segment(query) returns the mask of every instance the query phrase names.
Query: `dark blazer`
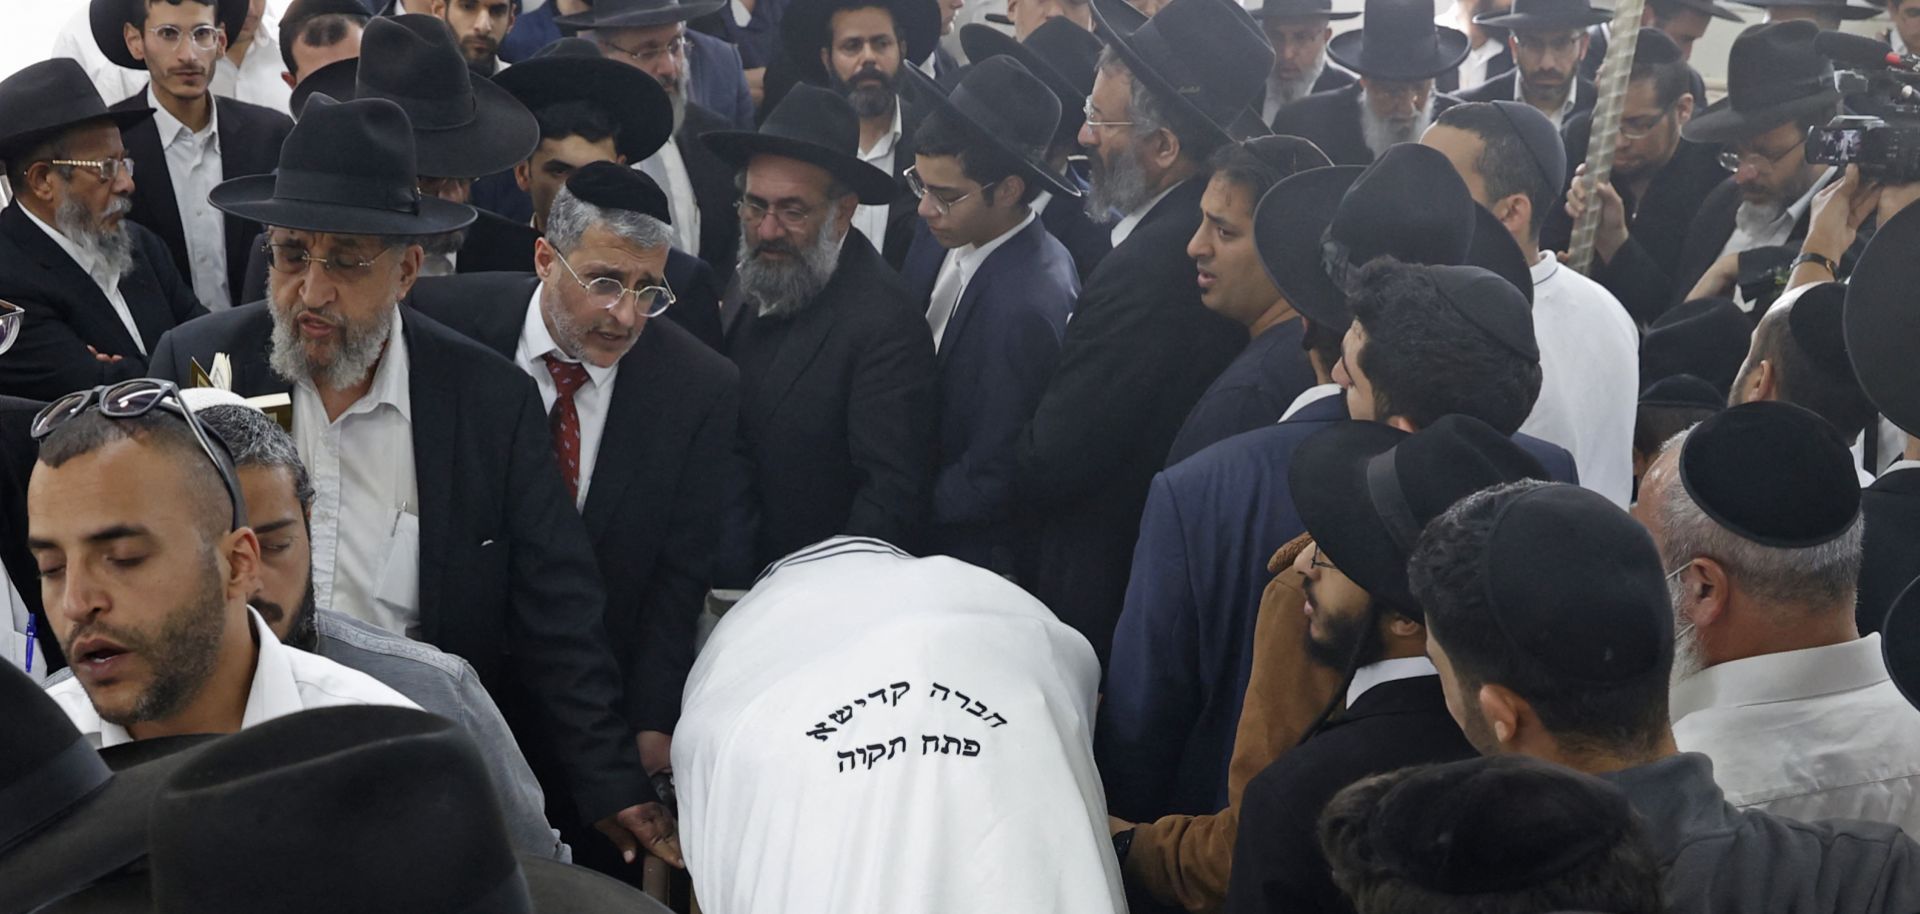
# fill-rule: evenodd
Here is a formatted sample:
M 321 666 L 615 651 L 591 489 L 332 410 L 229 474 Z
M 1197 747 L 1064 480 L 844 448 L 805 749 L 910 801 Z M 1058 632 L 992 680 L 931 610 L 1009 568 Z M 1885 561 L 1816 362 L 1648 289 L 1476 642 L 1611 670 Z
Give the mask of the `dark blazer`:
M 1506 42 L 1501 39 L 1502 49 L 1488 61 L 1484 73 L 1499 73 L 1511 70 L 1514 66 L 1511 49 L 1505 46 Z M 1453 93 L 1462 88 L 1459 84 L 1459 72 L 1457 68 L 1446 71 L 1435 78 L 1435 91 L 1439 93 Z
M 1066 247 L 1073 259 L 1082 286 L 1090 279 L 1095 269 L 1111 250 L 1110 227 L 1095 223 L 1087 211 L 1087 199 L 1054 194 L 1041 214 L 1041 221 L 1047 230 Z M 1070 167 L 1066 176 L 1076 183 L 1083 194 L 1087 189 L 1087 181 Z
M 1881 631 L 1887 614 L 1897 596 L 1920 575 L 1920 523 L 1920 470 L 1902 469 L 1882 474 L 1862 494 L 1862 510 L 1865 521 L 1862 565 L 1858 581 L 1857 621 L 1861 635 Z
M 1314 432 L 1348 417 L 1344 398 L 1338 394 L 1311 402 L 1286 421 L 1228 438 L 1154 477 L 1134 552 L 1138 558 L 1128 583 L 1095 732 L 1096 754 L 1113 814 L 1129 821 L 1150 821 L 1164 814 L 1205 814 L 1227 807 L 1227 772 L 1252 662 L 1253 634 L 1262 592 L 1272 577 L 1265 566 L 1274 552 L 1306 530 L 1294 510 L 1287 477 L 1293 450 Z M 1573 458 L 1565 449 L 1522 434 L 1513 439 L 1540 460 L 1555 481 L 1577 482 Z
M 466 237 L 455 258 L 454 270 L 456 274 L 488 272 L 532 272 L 534 243 L 541 235 L 529 226 L 514 222 L 484 209 L 477 209 L 478 219 L 468 227 Z M 248 302 L 258 302 L 267 298 L 267 269 L 266 235 L 264 231 L 251 243 L 244 273 L 243 290 Z
M 533 382 L 513 364 L 424 315 L 409 310 L 404 316 L 402 341 L 409 349 L 415 474 L 420 498 L 419 582 L 421 640 L 469 660 L 497 699 L 525 692 L 538 715 L 508 714 L 520 741 L 546 743 L 562 757 L 582 821 L 591 822 L 654 796 L 640 770 L 632 731 L 621 718 L 618 673 L 601 620 L 605 600 L 586 529 L 571 503 L 553 459 L 546 418 Z M 188 380 L 190 357 L 206 365 L 217 351 L 231 355 L 236 392 L 249 397 L 292 389 L 267 366 L 273 320 L 265 301 L 196 320 L 164 336 L 152 360 L 152 375 L 180 382 Z
M 730 124 L 718 115 L 695 104 L 688 104 L 682 128 L 673 138 L 686 167 L 701 220 L 698 256 L 713 268 L 719 288 L 724 288 L 735 270 L 740 228 L 736 204 L 739 197 L 734 170 L 719 159 L 697 138 L 708 132 L 733 129 Z
M 1682 301 L 1717 259 L 1733 232 L 1741 194 L 1732 176 L 1728 176 L 1704 198 L 1691 223 L 1673 271 L 1669 297 L 1660 310 Z M 1789 234 L 1787 245 L 1796 249 L 1806 235 L 1812 210 L 1810 205 L 1801 215 Z
M 917 212 L 919 201 L 908 188 L 904 176 L 906 169 L 915 165 L 916 135 L 919 126 L 925 118 L 926 112 L 902 99 L 898 103 L 901 109 L 902 133 L 895 146 L 892 171 L 896 184 L 896 195 L 889 207 L 886 235 L 879 248 L 886 262 L 897 270 L 902 268 L 921 221 Z
M 176 325 L 206 313 L 174 266 L 166 246 L 156 234 L 135 223 L 125 222 L 133 241 L 134 266 L 118 286 L 142 338 L 138 346 L 104 293 L 55 241 L 39 229 L 16 201 L 0 210 L 0 298 L 26 310 L 17 341 L 0 360 L 0 393 L 48 401 L 70 392 L 145 374 L 147 361 L 140 347 L 151 353 L 163 334 Z M 121 356 L 119 363 L 102 363 L 88 349 L 89 345 L 100 353 Z
M 1318 382 L 1303 346 L 1304 326 L 1301 320 L 1290 320 L 1267 329 L 1249 342 L 1195 404 L 1184 421 L 1165 461 L 1169 467 L 1214 443 L 1246 431 L 1276 423 L 1298 396 Z
M 156 123 L 150 119 L 122 131 L 126 149 L 137 165 L 130 219 L 156 232 L 169 248 L 176 271 L 191 285 L 192 275 L 181 214 L 183 206 L 202 207 L 211 205 L 205 200 L 177 201 Z M 215 95 L 222 176 L 226 179 L 271 173 L 277 168 L 280 150 L 294 123 L 285 113 Z M 262 230 L 260 224 L 223 213 L 229 300 L 235 305 L 255 299 L 241 296 L 251 240 Z M 111 107 L 117 111 L 147 107 L 145 90 Z
M 8 577 L 30 613 L 35 619 L 37 654 L 45 659 L 44 671 L 50 673 L 66 665 L 43 609 L 37 565 L 27 547 L 27 524 L 26 491 L 37 457 L 37 444 L 30 436 L 31 421 L 45 404 L 39 401 L 0 396 L 0 560 Z
M 936 363 L 929 328 L 906 287 L 857 229 L 850 229 L 833 276 L 821 293 L 796 313 L 764 318 L 749 304 L 729 330 L 729 353 L 740 369 L 742 445 L 753 464 L 748 518 L 736 518 L 728 539 L 750 544 L 748 566 L 729 569 L 728 578 L 750 580 L 762 567 L 799 548 L 838 533 L 876 537 L 912 549 L 917 548 L 929 505 L 937 432 Z
M 754 108 L 740 53 L 730 42 L 695 29 L 686 29 L 685 34 L 691 45 L 689 59 L 691 74 L 691 90 L 689 101 L 705 108 L 727 121 L 735 129 L 754 130 Z
M 1412 766 L 1469 759 L 1477 755 L 1447 710 L 1440 677 L 1433 675 L 1376 684 L 1311 739 L 1282 755 L 1248 783 L 1243 794 L 1225 912 L 1229 914 L 1268 914 L 1285 911 L 1351 912 L 1352 906 L 1335 885 L 1318 839 L 1318 820 L 1325 807 L 1341 789 L 1367 777 Z
M 1280 109 L 1271 126 L 1276 134 L 1300 136 L 1313 142 L 1337 165 L 1370 165 L 1375 155 L 1366 144 L 1360 118 L 1361 88 L 1357 83 L 1342 89 L 1309 95 Z M 1435 115 L 1456 104 L 1457 100 L 1436 90 L 1433 101 Z
M 1333 91 L 1352 85 L 1356 82 L 1356 76 L 1328 62 L 1321 74 L 1310 88 L 1308 94 L 1314 94 Z M 1263 84 L 1255 99 L 1248 107 L 1256 113 L 1265 111 L 1266 88 Z
M 1510 69 L 1491 77 L 1481 85 L 1458 91 L 1453 96 L 1462 102 L 1520 101 L 1516 81 L 1516 71 Z M 1576 84 L 1574 106 L 1568 117 L 1592 111 L 1597 98 L 1597 86 L 1586 77 L 1579 76 Z
M 1102 264 L 1082 292 L 1066 331 L 1058 366 L 1019 445 L 1017 492 L 1039 519 L 1041 534 L 1019 577 L 1060 618 L 1087 636 L 1104 663 L 1129 576 L 1135 535 L 1151 478 L 1159 470 L 1180 424 L 1203 391 L 1246 344 L 1245 328 L 1204 308 L 1185 249 L 1200 222 L 1199 203 L 1206 181 L 1195 177 L 1170 190 Z
M 733 364 L 671 321 L 653 321 L 620 362 L 583 512 L 607 593 L 604 623 L 623 677 L 625 718 L 635 729 L 671 732 L 678 717 L 680 696 L 693 659 L 695 629 L 712 577 L 711 561 L 718 541 L 725 474 L 736 469 L 731 462 L 738 420 L 739 373 Z M 539 277 L 529 274 L 493 273 L 423 279 L 414 287 L 412 306 L 512 361 Z
M 1071 255 L 1036 219 L 998 246 L 982 263 L 966 285 L 945 330 L 938 352 L 940 403 L 939 459 L 935 479 L 926 553 L 949 555 L 1000 573 L 1011 573 L 1024 541 L 1015 522 L 1015 445 L 1036 407 L 1055 366 L 1064 329 L 1080 289 Z M 909 254 L 905 278 L 918 302 L 928 302 L 947 252 L 923 226 Z

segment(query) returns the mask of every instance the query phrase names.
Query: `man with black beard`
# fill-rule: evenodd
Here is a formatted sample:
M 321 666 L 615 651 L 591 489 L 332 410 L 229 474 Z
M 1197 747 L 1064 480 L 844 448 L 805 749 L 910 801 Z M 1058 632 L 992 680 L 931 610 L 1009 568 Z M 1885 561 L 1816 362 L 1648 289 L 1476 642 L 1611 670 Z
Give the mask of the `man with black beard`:
M 1462 102 L 1521 101 L 1541 111 L 1557 129 L 1570 116 L 1592 110 L 1598 89 L 1579 71 L 1588 49 L 1588 28 L 1606 22 L 1612 16 L 1607 10 L 1596 9 L 1579 0 L 1517 0 L 1510 12 L 1477 15 L 1477 23 L 1509 32 L 1508 42 L 1516 65 L 1511 70 L 1490 76 L 1486 82 L 1454 93 Z
M 0 299 L 25 309 L 18 340 L 0 363 L 0 392 L 40 400 L 144 373 L 148 353 L 167 329 L 206 312 L 173 264 L 172 256 L 158 235 L 125 220 L 135 182 L 120 129 L 149 120 L 152 109 L 110 112 L 79 65 L 68 59 L 58 58 L 26 67 L 0 84 L 0 157 L 14 199 L 0 213 Z
M 1316 144 L 1335 165 L 1367 165 L 1393 144 L 1417 142 L 1436 114 L 1456 101 L 1435 91 L 1435 76 L 1453 71 L 1468 54 L 1468 38 L 1461 32 L 1433 24 L 1433 0 L 1368 0 L 1363 28 L 1335 36 L 1327 45 L 1327 54 L 1336 63 L 1360 76 L 1356 84 L 1327 92 L 1317 93 L 1281 108 L 1271 122 L 1274 133 L 1304 137 Z

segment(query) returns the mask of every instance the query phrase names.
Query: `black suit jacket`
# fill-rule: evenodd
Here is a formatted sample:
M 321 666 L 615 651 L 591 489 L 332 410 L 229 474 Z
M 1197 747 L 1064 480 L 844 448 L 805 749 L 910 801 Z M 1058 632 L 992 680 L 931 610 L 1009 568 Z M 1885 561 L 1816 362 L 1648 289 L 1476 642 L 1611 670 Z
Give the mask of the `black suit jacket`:
M 156 232 L 170 249 L 176 272 L 191 285 L 192 276 L 182 219 L 182 207 L 210 207 L 206 200 L 177 201 L 156 122 L 150 119 L 123 130 L 123 141 L 137 168 L 130 219 Z M 288 116 L 268 108 L 215 95 L 222 176 L 227 179 L 271 173 L 277 168 L 280 150 L 294 122 Z M 255 300 L 242 295 L 251 242 L 262 228 L 258 223 L 222 213 L 230 304 Z M 146 108 L 146 90 L 113 106 L 113 111 Z
M 1314 94 L 1333 91 L 1352 85 L 1356 82 L 1356 76 L 1329 63 L 1323 69 L 1321 74 L 1310 88 L 1308 94 Z M 1248 107 L 1256 113 L 1265 111 L 1266 89 L 1264 83 L 1255 99 Z
M 855 228 L 845 238 L 833 277 L 821 293 L 797 313 L 763 318 L 749 302 L 729 331 L 730 354 L 742 372 L 742 443 L 753 465 L 750 518 L 736 519 L 730 540 L 752 543 L 747 566 L 730 569 L 729 577 L 750 579 L 763 566 L 797 549 L 838 533 L 871 536 L 914 550 L 927 514 L 936 446 L 936 361 L 928 325 L 904 283 Z
M 695 628 L 712 578 L 712 559 L 717 542 L 738 420 L 739 373 L 733 364 L 671 321 L 651 321 L 620 362 L 583 512 L 608 595 L 604 623 L 623 676 L 626 718 L 635 729 L 671 732 L 678 717 L 680 696 L 693 660 Z M 510 360 L 515 358 L 530 301 L 540 280 L 532 274 L 487 273 L 424 279 L 413 289 L 412 306 Z
M 169 329 L 206 312 L 175 268 L 164 243 L 154 233 L 132 222 L 125 223 L 133 241 L 133 268 L 117 286 L 141 335 L 138 346 L 104 293 L 57 242 L 35 225 L 17 201 L 0 210 L 0 298 L 26 310 L 17 341 L 0 360 L 0 393 L 47 401 L 73 391 L 142 375 L 147 363 L 140 346 L 150 353 Z M 117 363 L 100 363 L 87 348 L 122 357 Z
M 587 532 L 557 470 L 539 395 L 531 380 L 513 364 L 426 316 L 410 310 L 404 314 L 402 343 L 408 347 L 416 483 L 419 491 L 419 589 L 421 640 L 469 660 L 495 697 L 527 692 L 540 716 L 508 715 L 522 742 L 548 734 L 565 767 L 583 821 L 592 822 L 654 796 L 639 769 L 636 745 L 621 715 L 618 672 L 601 621 L 605 600 Z M 154 376 L 182 382 L 190 378 L 189 358 L 208 366 L 216 351 L 230 354 L 236 392 L 248 397 L 292 389 L 267 366 L 273 320 L 265 302 L 258 302 L 186 324 L 163 338 L 150 365 Z
M 1716 260 L 1732 235 L 1741 194 L 1732 176 L 1728 176 L 1704 198 L 1688 229 L 1684 243 L 1677 258 L 1667 301 L 1661 305 L 1660 310 L 1682 301 Z M 1789 234 L 1786 246 L 1796 250 L 1808 229 L 1812 209 L 1810 205 L 1801 215 Z M 1791 253 L 1785 253 L 1781 262 L 1791 259 Z
M 1048 232 L 1064 245 L 1074 260 L 1077 275 L 1083 285 L 1088 281 L 1099 264 L 1111 250 L 1110 227 L 1095 223 L 1087 212 L 1087 202 L 1084 196 L 1077 198 L 1055 194 L 1041 213 L 1040 220 Z M 1087 188 L 1086 182 L 1076 171 L 1069 169 L 1067 177 L 1078 185 L 1083 194 Z
M 1199 224 L 1205 178 L 1193 178 L 1170 190 L 1102 264 L 1083 290 L 1066 330 L 1057 368 L 1019 444 L 1016 489 L 1040 520 L 1040 541 L 1021 569 L 1021 580 L 1062 619 L 1086 635 L 1104 662 L 1129 578 L 1133 548 L 1151 479 L 1160 468 L 1178 429 L 1199 396 L 1246 344 L 1245 328 L 1204 308 L 1185 249 Z
M 902 133 L 895 146 L 892 171 L 896 184 L 896 194 L 889 208 L 886 232 L 880 250 L 887 264 L 898 271 L 903 267 L 921 221 L 918 214 L 919 201 L 906 186 L 905 171 L 915 164 L 916 133 L 926 114 L 920 107 L 908 104 L 903 97 L 899 101 L 902 123 Z
M 1249 782 L 1243 793 L 1225 912 L 1229 914 L 1267 914 L 1284 911 L 1351 912 L 1351 905 L 1334 884 L 1318 840 L 1318 819 L 1325 806 L 1341 789 L 1364 778 L 1411 766 L 1468 759 L 1476 754 L 1448 712 L 1438 675 L 1377 684 L 1309 741 L 1285 753 Z
M 1484 72 L 1490 74 L 1508 72 L 1514 67 L 1511 49 L 1505 46 L 1505 41 L 1501 39 L 1502 49 L 1493 57 L 1488 62 Z M 1459 72 L 1457 68 L 1447 71 L 1435 78 L 1435 91 L 1441 93 L 1453 93 L 1462 88 L 1459 84 Z
M 1271 126 L 1276 134 L 1299 136 L 1312 141 L 1337 165 L 1368 165 L 1374 160 L 1374 153 L 1366 144 L 1360 118 L 1361 86 L 1357 83 L 1342 89 L 1309 95 L 1280 109 Z M 1457 103 L 1456 98 L 1436 92 L 1432 101 L 1435 115 Z
M 1903 469 L 1883 474 L 1862 493 L 1862 510 L 1865 521 L 1862 565 L 1858 581 L 1857 622 L 1862 635 L 1882 631 L 1887 613 L 1897 596 L 1920 575 L 1920 518 L 1920 470 Z
M 44 669 L 48 674 L 66 665 L 44 613 L 37 567 L 27 546 L 26 490 L 37 456 L 37 444 L 30 436 L 31 421 L 45 404 L 38 401 L 0 396 L 0 563 L 28 610 L 36 619 L 37 653 L 46 659 Z
M 1490 78 L 1480 85 L 1456 92 L 1453 96 L 1462 102 L 1519 101 L 1514 70 L 1509 69 Z M 1585 77 L 1577 77 L 1577 86 L 1575 90 L 1574 108 L 1568 114 L 1568 119 L 1591 111 L 1597 99 L 1597 86 Z
M 740 233 L 739 218 L 736 205 L 739 196 L 734 170 L 713 154 L 698 137 L 708 132 L 735 129 L 724 118 L 697 105 L 688 104 L 683 125 L 674 138 L 689 176 L 701 224 L 698 255 L 714 269 L 717 288 L 724 288 L 735 270 Z

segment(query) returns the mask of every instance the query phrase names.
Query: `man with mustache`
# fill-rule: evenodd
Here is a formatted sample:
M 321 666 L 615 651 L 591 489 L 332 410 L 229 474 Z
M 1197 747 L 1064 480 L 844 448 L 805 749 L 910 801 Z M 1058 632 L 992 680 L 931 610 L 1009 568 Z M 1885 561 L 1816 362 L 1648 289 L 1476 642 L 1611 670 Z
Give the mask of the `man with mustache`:
M 499 55 L 502 42 L 514 24 L 520 4 L 518 0 L 444 0 L 439 14 L 458 38 L 460 49 L 470 67 L 480 74 L 489 77 L 496 76 L 507 66 Z
M 141 175 L 133 191 L 130 219 L 155 231 L 169 246 L 177 272 L 189 281 L 201 303 L 215 312 L 240 303 L 249 244 L 260 229 L 257 224 L 223 216 L 206 204 L 207 195 L 220 181 L 270 172 L 292 121 L 276 110 L 215 95 L 210 88 L 232 33 L 243 25 L 248 13 L 247 0 L 149 0 L 94 0 L 95 40 L 107 58 L 123 68 L 147 70 L 150 79 L 147 89 L 112 106 L 115 111 L 155 110 L 151 120 L 126 130 L 126 146 Z
M 1332 91 L 1352 84 L 1355 78 L 1345 70 L 1327 67 L 1326 47 L 1333 34 L 1330 25 L 1331 21 L 1358 18 L 1358 11 L 1334 12 L 1328 0 L 1271 0 L 1252 10 L 1274 50 L 1274 64 L 1268 75 L 1264 95 L 1259 109 L 1262 123 L 1271 123 L 1280 108 L 1312 93 Z
M 1611 19 L 1610 11 L 1588 7 L 1583 0 L 1516 0 L 1510 12 L 1482 14 L 1475 19 L 1479 24 L 1508 31 L 1508 43 L 1516 63 L 1512 71 L 1491 76 L 1485 83 L 1456 92 L 1460 101 L 1521 101 L 1541 111 L 1557 129 L 1572 115 L 1592 110 L 1598 90 L 1579 70 L 1588 48 L 1588 28 Z
M 1435 92 L 1435 76 L 1453 71 L 1468 53 L 1468 39 L 1461 32 L 1433 24 L 1432 0 L 1368 0 L 1363 28 L 1333 37 L 1326 51 L 1336 64 L 1360 75 L 1356 84 L 1329 92 L 1313 94 L 1280 109 L 1271 122 L 1274 133 L 1304 137 L 1317 145 L 1335 165 L 1368 165 L 1390 145 L 1417 141 L 1436 113 L 1456 103 L 1455 99 Z
M 164 242 L 155 233 L 126 220 L 135 183 L 121 129 L 150 120 L 150 109 L 109 111 L 78 64 L 63 57 L 28 66 L 0 83 L 0 158 L 14 199 L 0 212 L 0 299 L 24 308 L 18 339 L 0 364 L 0 392 L 45 401 L 75 390 L 144 373 L 147 355 L 169 328 L 206 312 L 180 275 Z

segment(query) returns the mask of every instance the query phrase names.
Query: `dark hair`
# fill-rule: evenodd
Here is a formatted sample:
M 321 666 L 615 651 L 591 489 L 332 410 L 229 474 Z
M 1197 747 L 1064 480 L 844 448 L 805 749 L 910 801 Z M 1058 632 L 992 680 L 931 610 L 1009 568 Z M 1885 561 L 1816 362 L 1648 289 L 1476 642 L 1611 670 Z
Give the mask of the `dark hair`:
M 985 187 L 1015 175 L 1022 178 L 1025 189 L 1017 203 L 1030 203 L 1045 189 L 1038 181 L 1025 174 L 1020 161 L 981 135 L 976 129 L 945 109 L 936 109 L 925 118 L 914 133 L 915 153 L 923 155 L 956 157 L 964 175 Z M 983 191 L 983 201 L 991 203 L 1000 188 L 996 186 Z
M 180 6 L 190 2 L 215 9 L 217 17 L 218 9 L 215 0 L 143 0 L 131 5 L 129 11 L 131 15 L 128 21 L 137 28 L 144 29 L 148 15 L 148 11 L 151 6 L 162 4 L 174 6 Z
M 1877 420 L 1878 412 L 1853 376 L 1837 377 L 1818 364 L 1794 337 L 1785 316 L 1763 321 L 1753 344 L 1753 365 L 1763 358 L 1773 363 L 1777 399 L 1800 406 L 1820 416 L 1836 428 L 1845 440 L 1851 441 Z
M 1636 411 L 1636 419 L 1632 447 L 1650 459 L 1659 453 L 1668 440 L 1718 412 L 1718 408 L 1702 406 L 1679 406 L 1639 404 Z
M 1217 132 L 1204 125 L 1195 123 L 1192 117 L 1164 102 L 1141 81 L 1134 78 L 1126 62 L 1109 47 L 1102 51 L 1097 64 L 1098 70 L 1127 74 L 1130 84 L 1129 117 L 1134 123 L 1131 129 L 1136 137 L 1146 135 L 1160 128 L 1168 129 L 1179 141 L 1183 156 L 1204 166 L 1223 142 Z
M 278 423 L 261 411 L 249 406 L 219 404 L 196 410 L 196 417 L 226 444 L 237 468 L 285 469 L 291 476 L 296 497 L 303 508 L 310 505 L 314 495 L 309 473 L 299 455 L 294 440 Z
M 1525 195 L 1532 206 L 1528 230 L 1530 237 L 1537 238 L 1562 189 L 1549 186 L 1546 177 L 1506 114 L 1490 103 L 1466 103 L 1449 108 L 1437 116 L 1436 124 L 1472 133 L 1482 140 L 1483 146 L 1473 166 L 1481 179 L 1488 201 L 1498 201 L 1517 194 Z
M 1358 355 L 1359 366 L 1372 384 L 1377 419 L 1401 415 L 1422 429 L 1448 414 L 1461 414 L 1480 419 L 1503 434 L 1513 434 L 1531 412 L 1542 381 L 1541 366 L 1492 339 L 1451 305 L 1419 268 L 1382 256 L 1361 269 L 1348 302 L 1367 339 Z
M 278 30 L 279 47 L 286 72 L 290 74 L 298 72 L 293 49 L 299 42 L 317 48 L 331 47 L 345 41 L 351 28 L 364 28 L 370 17 L 345 13 L 322 13 L 315 15 L 289 16 L 281 21 Z
M 1549 483 L 1525 480 L 1496 486 L 1463 499 L 1425 528 L 1408 563 L 1410 589 L 1425 611 L 1430 635 L 1443 646 L 1461 694 L 1472 695 L 1484 684 L 1498 684 L 1524 698 L 1556 741 L 1572 751 L 1634 756 L 1650 750 L 1669 732 L 1669 663 L 1654 664 L 1638 678 L 1609 685 L 1573 681 L 1543 663 L 1533 654 L 1517 649 L 1501 627 L 1495 610 L 1489 603 L 1485 553 L 1499 515 L 1517 498 Z
M 1319 356 L 1322 365 L 1330 371 L 1341 358 L 1346 327 L 1323 324 L 1303 316 L 1304 335 L 1302 341 L 1302 350 Z
M 1635 83 L 1650 79 L 1654 87 L 1657 105 L 1664 110 L 1674 105 L 1682 94 L 1691 90 L 1691 70 L 1684 58 L 1667 62 L 1650 61 L 1637 58 L 1630 72 L 1629 83 Z M 1654 3 L 1658 10 L 1658 0 Z
M 38 462 L 56 469 L 72 460 L 95 452 L 116 441 L 135 440 L 165 453 L 185 477 L 182 482 L 191 493 L 195 511 L 200 512 L 206 543 L 229 531 L 233 515 L 227 488 L 219 473 L 205 455 L 191 429 L 179 415 L 158 409 L 140 416 L 128 418 L 108 418 L 93 408 L 61 423 L 39 444 Z
M 1326 161 L 1323 156 L 1305 154 L 1308 150 L 1293 151 L 1285 165 L 1258 154 L 1251 149 L 1247 141 L 1230 143 L 1217 149 L 1210 158 L 1209 165 L 1213 176 L 1227 181 L 1249 192 L 1251 200 L 1257 203 L 1275 184 L 1299 172 L 1324 165 Z
M 617 121 L 603 106 L 593 101 L 575 99 L 554 102 L 533 112 L 538 123 L 542 140 L 558 140 L 573 136 L 579 136 L 589 142 L 597 143 L 616 136 L 619 128 Z

